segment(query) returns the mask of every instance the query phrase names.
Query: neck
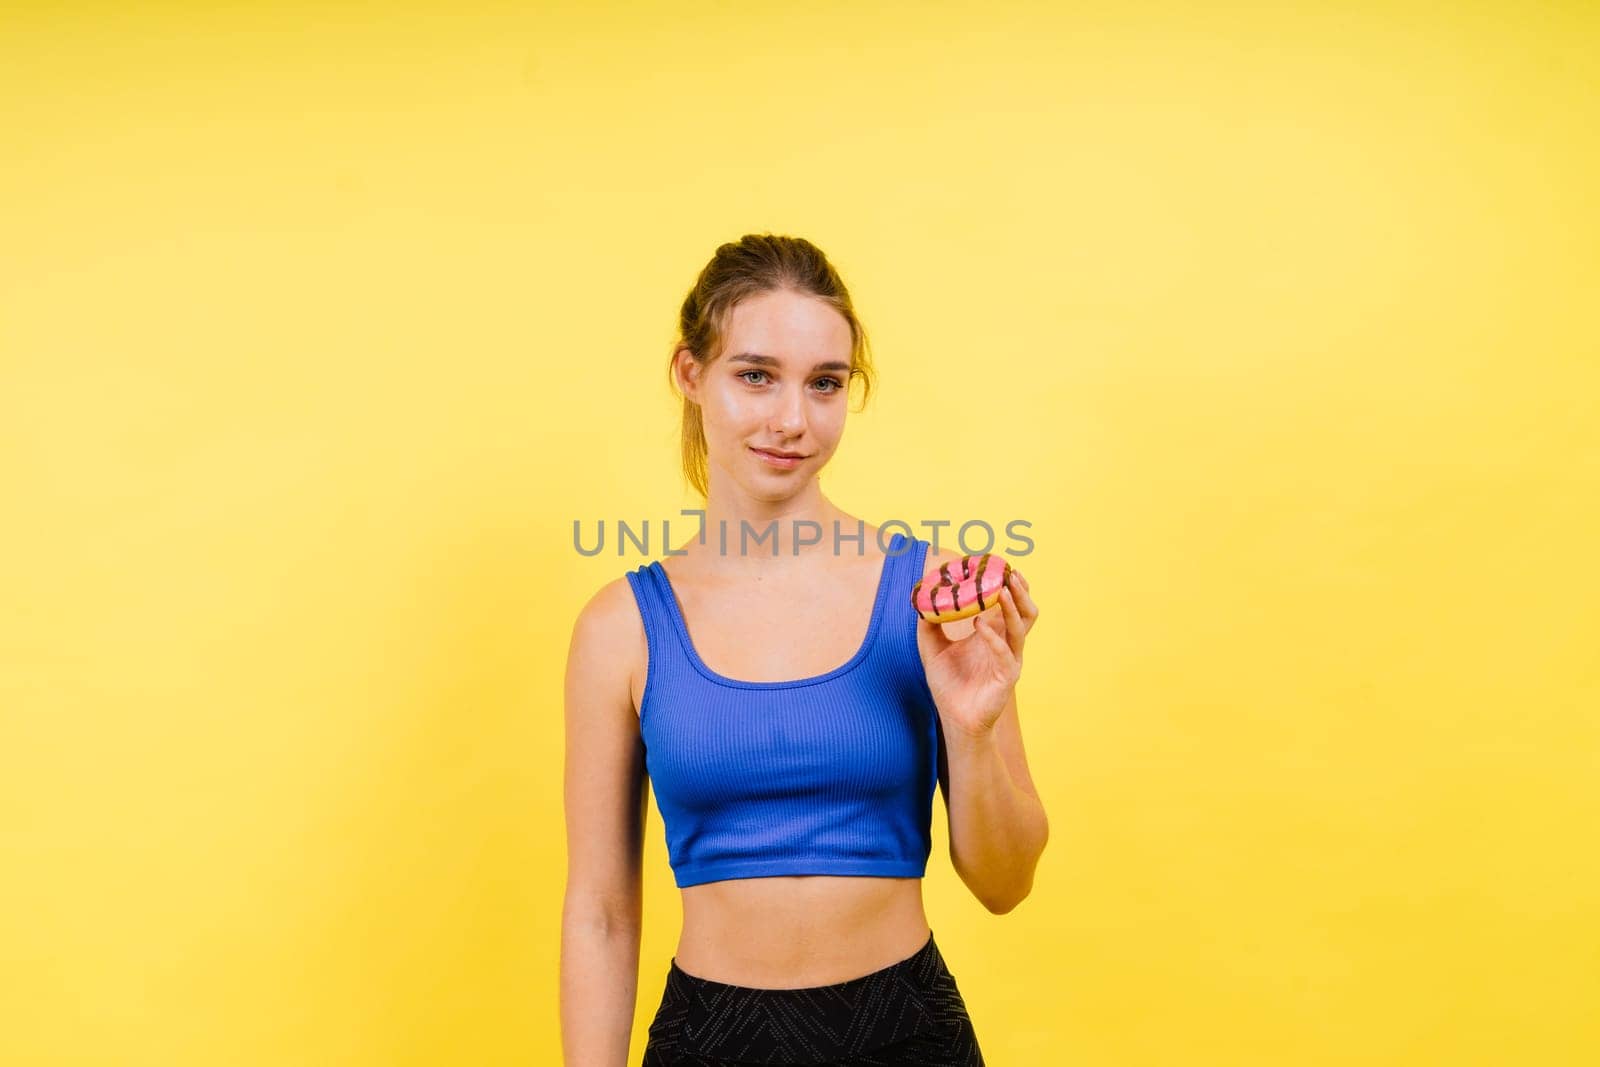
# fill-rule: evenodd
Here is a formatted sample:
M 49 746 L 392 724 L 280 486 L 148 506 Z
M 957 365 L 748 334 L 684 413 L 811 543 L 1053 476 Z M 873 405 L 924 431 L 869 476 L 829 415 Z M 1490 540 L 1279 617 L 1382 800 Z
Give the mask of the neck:
M 703 543 L 698 529 L 682 547 L 691 554 L 704 555 L 721 567 L 767 571 L 821 555 L 835 555 L 835 523 L 840 537 L 837 555 L 865 554 L 866 549 L 852 540 L 861 521 L 843 512 L 824 496 L 814 478 L 799 494 L 777 500 L 763 500 L 734 492 L 721 492 L 714 481 L 705 506 Z

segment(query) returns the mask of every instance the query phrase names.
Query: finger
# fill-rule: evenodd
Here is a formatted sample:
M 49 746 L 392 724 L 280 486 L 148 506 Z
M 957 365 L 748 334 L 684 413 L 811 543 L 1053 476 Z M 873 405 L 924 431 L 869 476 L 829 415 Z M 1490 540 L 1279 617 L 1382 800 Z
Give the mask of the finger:
M 980 621 L 976 628 L 1001 664 L 1005 674 L 1011 675 L 1019 670 L 1020 663 L 1006 639 L 1002 637 L 996 624 L 988 619 L 986 615 L 979 615 Z
M 1012 584 L 1006 588 L 1012 589 L 1016 597 L 1016 602 L 1020 613 L 1030 621 L 1038 615 L 1038 608 L 1029 591 L 1026 579 L 1021 576 L 1020 572 L 1012 570 Z
M 918 646 L 925 646 L 928 653 L 937 654 L 954 643 L 944 631 L 943 624 L 930 620 L 919 615 L 917 631 Z
M 1013 654 L 1020 662 L 1023 652 L 1023 646 L 1027 630 L 1027 626 L 1019 611 L 1017 603 L 1009 587 L 1002 587 L 1000 598 L 1005 625 L 1006 639 Z

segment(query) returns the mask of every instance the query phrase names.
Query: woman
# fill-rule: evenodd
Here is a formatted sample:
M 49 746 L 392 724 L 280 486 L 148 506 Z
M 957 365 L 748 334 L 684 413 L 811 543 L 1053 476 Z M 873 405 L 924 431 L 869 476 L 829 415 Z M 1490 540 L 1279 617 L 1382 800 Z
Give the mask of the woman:
M 647 775 L 665 820 L 669 857 L 682 896 L 683 926 L 645 1049 L 643 1065 L 739 1063 L 983 1064 L 958 986 L 935 946 L 922 901 L 935 780 L 944 793 L 954 867 L 989 911 L 1005 914 L 1026 896 L 1049 829 L 1025 760 L 1014 696 L 1025 636 L 1039 612 L 1016 570 L 995 606 L 957 623 L 930 624 L 910 607 L 911 586 L 940 561 L 959 564 L 960 554 L 865 525 L 824 496 L 817 478 L 843 437 L 850 379 L 871 383 L 864 333 L 838 274 L 817 247 L 800 238 L 750 235 L 719 248 L 684 302 L 669 371 L 682 396 L 685 475 L 707 501 L 699 531 L 665 557 L 611 581 L 586 604 L 574 627 L 566 679 L 565 797 L 569 864 L 563 918 L 560 1015 L 567 1064 L 624 1067 L 631 1032 L 642 918 L 641 866 Z

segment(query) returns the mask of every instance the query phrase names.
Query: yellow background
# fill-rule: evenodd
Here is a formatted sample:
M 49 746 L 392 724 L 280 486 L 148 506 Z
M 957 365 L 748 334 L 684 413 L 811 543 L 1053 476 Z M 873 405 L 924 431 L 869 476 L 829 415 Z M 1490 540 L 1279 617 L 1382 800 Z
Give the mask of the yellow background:
M 764 230 L 809 236 L 836 260 L 870 331 L 881 379 L 823 480 L 836 502 L 868 518 L 1029 520 L 1038 548 L 1023 562 L 1042 610 L 1019 695 L 1031 764 L 1053 822 L 1033 896 L 1004 918 L 986 913 L 950 871 L 942 801 L 926 888 L 930 917 L 992 1065 L 1591 1064 L 1600 1050 L 1600 726 L 1600 419 L 1597 8 L 1502 4 L 153 4 L 6 5 L 0 31 L 0 1062 L 23 1065 L 556 1064 L 557 955 L 563 876 L 560 683 L 572 618 L 593 591 L 646 557 L 576 554 L 571 523 L 669 518 L 686 505 L 663 366 L 679 301 L 717 243 Z M 636 1064 L 678 934 L 679 906 L 652 803 L 640 989 L 630 1061 Z

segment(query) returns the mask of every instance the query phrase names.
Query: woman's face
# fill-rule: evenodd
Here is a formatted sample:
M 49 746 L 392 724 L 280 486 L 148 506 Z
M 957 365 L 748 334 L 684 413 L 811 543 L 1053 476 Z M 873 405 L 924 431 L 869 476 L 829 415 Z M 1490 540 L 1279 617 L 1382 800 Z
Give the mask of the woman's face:
M 686 352 L 679 354 L 680 383 L 688 396 L 700 404 L 713 483 L 723 476 L 759 499 L 779 499 L 791 495 L 815 476 L 835 451 L 844 430 L 852 343 L 849 323 L 835 309 L 813 297 L 788 291 L 769 291 L 742 300 L 730 313 L 722 354 L 706 367 L 698 367 Z M 785 452 L 795 459 L 776 458 Z

